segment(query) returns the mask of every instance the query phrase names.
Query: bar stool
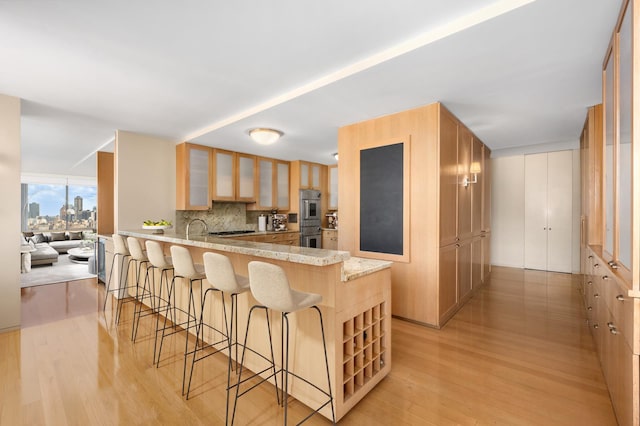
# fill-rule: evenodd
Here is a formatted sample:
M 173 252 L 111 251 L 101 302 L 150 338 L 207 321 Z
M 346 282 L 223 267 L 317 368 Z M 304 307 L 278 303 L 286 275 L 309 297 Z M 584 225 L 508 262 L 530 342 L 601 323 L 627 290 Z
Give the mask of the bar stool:
M 150 285 L 152 296 L 155 300 L 155 310 L 158 314 L 164 309 L 166 318 L 171 312 L 172 323 L 176 322 L 175 308 L 171 309 L 172 305 L 170 297 L 172 293 L 168 273 L 173 273 L 174 269 L 171 257 L 164 255 L 161 244 L 155 241 L 147 240 L 145 244 L 150 265 L 147 269 L 147 280 L 149 275 L 149 270 L 152 270 L 151 287 Z M 157 344 L 160 319 L 160 315 L 157 315 L 154 339 L 153 359 L 153 363 L 156 363 Z M 155 289 L 155 271 L 160 270 L 160 280 L 157 295 Z M 165 283 L 166 296 L 163 296 L 163 278 Z M 137 317 L 139 322 L 140 316 Z
M 119 324 L 122 307 L 124 303 L 138 300 L 141 271 L 142 266 L 149 261 L 146 256 L 142 251 L 139 242 L 135 239 L 130 241 L 136 241 L 131 244 L 138 244 L 134 249 L 140 248 L 133 254 L 125 241 L 124 237 L 118 234 L 112 234 L 114 245 L 114 256 L 105 294 L 105 299 L 103 307 L 104 312 L 109 292 L 114 292 L 118 291 L 121 297 L 118 297 L 116 312 L 116 324 Z M 119 280 L 117 289 L 110 289 L 111 276 L 113 275 L 113 268 L 117 255 L 122 257 L 119 273 L 120 272 Z M 129 269 L 131 262 L 135 262 L 136 280 L 134 285 L 128 285 L 128 281 Z M 136 298 L 130 298 L 130 300 L 124 301 L 128 296 L 128 290 L 136 288 Z M 123 269 L 124 271 L 124 287 L 121 287 Z M 127 257 L 129 258 L 125 269 L 124 262 Z M 133 337 L 133 329 L 132 331 L 132 339 Z
M 136 261 L 136 295 L 134 301 L 138 302 L 134 310 L 131 339 L 134 340 L 137 333 L 137 326 L 139 322 L 139 318 L 142 308 L 142 303 L 145 299 L 149 299 L 153 310 L 153 300 L 151 297 L 151 292 L 146 288 L 148 274 L 149 260 L 138 239 L 133 237 L 128 237 L 126 241 L 129 249 L 132 261 Z M 144 264 L 147 264 L 145 278 L 142 287 L 142 293 L 140 293 L 140 276 L 142 275 L 141 270 Z M 136 316 L 138 319 L 136 322 Z
M 114 246 L 114 252 L 112 260 L 112 263 L 108 279 L 107 280 L 105 294 L 105 298 L 103 306 L 103 312 L 105 311 L 107 302 L 108 296 L 111 291 L 118 291 L 116 290 L 110 290 L 110 285 L 116 259 L 119 255 L 121 258 L 121 262 L 119 270 L 121 276 L 126 258 L 131 256 L 129 251 L 126 245 L 124 238 L 118 234 L 112 234 L 112 238 Z M 120 276 L 120 280 L 118 284 L 120 284 L 122 279 Z M 127 274 L 128 272 L 128 266 L 127 268 Z
M 224 423 L 227 423 L 228 417 L 229 395 L 232 365 L 232 348 L 235 348 L 235 361 L 237 365 L 238 360 L 237 319 L 237 296 L 250 290 L 249 281 L 247 277 L 236 275 L 232 263 L 228 257 L 220 254 L 208 252 L 203 255 L 204 268 L 207 280 L 211 285 L 205 290 L 203 297 L 200 320 L 197 328 L 202 334 L 202 341 L 204 341 L 203 327 L 207 326 L 202 319 L 208 295 L 217 291 L 222 293 L 222 301 L 226 334 L 213 327 L 209 326 L 217 332 L 223 335 L 227 346 L 218 350 L 228 349 L 228 365 L 226 413 L 227 417 Z M 187 400 L 189 396 L 190 388 L 195 363 L 218 352 L 209 353 L 197 359 L 196 352 L 219 344 L 223 341 L 218 341 L 202 347 L 194 351 L 190 377 L 187 389 Z M 226 307 L 224 297 L 225 293 L 230 295 L 231 303 L 230 328 L 227 321 Z
M 182 392 L 183 396 L 185 393 L 186 368 L 187 358 L 190 353 L 188 349 L 189 337 L 189 329 L 196 326 L 198 320 L 193 292 L 193 283 L 199 280 L 202 291 L 202 281 L 205 277 L 203 265 L 199 264 L 194 264 L 192 257 L 188 249 L 183 246 L 170 246 L 170 250 L 174 268 L 174 275 L 171 282 L 169 300 L 173 295 L 173 308 L 181 311 L 186 314 L 186 321 L 179 324 L 173 323 L 173 328 L 180 326 L 186 332 L 184 358 Z M 189 285 L 189 294 L 187 304 L 187 311 L 176 308 L 175 299 L 175 282 L 176 278 L 181 278 L 188 281 Z M 158 353 L 158 360 L 156 365 L 159 366 L 164 338 L 171 335 L 179 332 L 179 329 L 166 335 L 167 325 L 167 315 L 165 315 L 162 331 L 162 336 Z M 197 345 L 197 334 L 196 336 L 196 347 Z
M 327 353 L 322 314 L 317 305 L 322 301 L 322 296 L 318 294 L 302 292 L 291 289 L 285 272 L 280 266 L 258 261 L 251 261 L 248 265 L 251 293 L 260 305 L 255 305 L 250 309 L 245 336 L 234 405 L 232 420 L 233 425 L 238 398 L 256 386 L 253 386 L 241 393 L 239 391 L 242 380 L 242 373 L 248 333 L 252 314 L 254 309 L 269 309 L 281 312 L 282 324 L 282 357 L 280 370 L 273 373 L 274 380 L 279 372 L 282 376 L 281 380 L 283 396 L 284 416 L 284 424 L 287 425 L 288 387 L 289 375 L 293 376 L 305 382 L 326 396 L 328 400 L 297 424 L 303 423 L 327 405 L 331 405 L 332 421 L 335 425 L 335 416 Z M 328 388 L 327 392 L 308 380 L 289 370 L 289 314 L 307 308 L 313 309 L 318 313 L 323 344 Z

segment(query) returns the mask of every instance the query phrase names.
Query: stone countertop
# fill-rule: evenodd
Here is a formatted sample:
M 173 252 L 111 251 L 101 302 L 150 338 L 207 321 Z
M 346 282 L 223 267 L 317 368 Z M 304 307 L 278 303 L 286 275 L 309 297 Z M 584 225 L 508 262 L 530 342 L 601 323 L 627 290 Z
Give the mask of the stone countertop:
M 322 227 L 321 230 L 324 231 L 336 231 L 337 233 L 338 229 L 336 228 L 328 228 Z
M 351 257 L 343 262 L 342 281 L 345 282 L 388 268 L 390 268 L 393 262 L 387 261 L 355 257 Z
M 164 242 L 247 255 L 302 264 L 317 266 L 325 266 L 340 263 L 350 258 L 349 252 L 302 247 L 268 243 L 239 240 L 209 235 L 192 235 L 189 240 L 185 239 L 185 235 L 166 230 L 163 234 L 155 234 L 149 230 L 136 230 L 134 231 L 118 231 L 122 235 Z

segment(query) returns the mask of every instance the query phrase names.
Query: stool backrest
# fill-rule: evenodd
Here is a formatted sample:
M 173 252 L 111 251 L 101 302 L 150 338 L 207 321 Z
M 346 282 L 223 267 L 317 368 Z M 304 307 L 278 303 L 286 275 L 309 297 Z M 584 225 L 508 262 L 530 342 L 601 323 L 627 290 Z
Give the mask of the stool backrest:
M 174 267 L 174 275 L 186 278 L 190 278 L 197 275 L 197 272 L 194 265 L 192 257 L 188 249 L 182 246 L 178 246 L 172 245 L 170 249 L 171 254 Z
M 131 255 L 133 259 L 140 261 L 147 260 L 146 256 L 138 239 L 134 237 L 127 237 L 127 244 Z
M 124 237 L 118 234 L 112 234 L 112 237 L 114 245 L 114 253 L 116 254 L 128 256 L 130 253 L 125 242 Z
M 224 292 L 232 293 L 238 293 L 244 291 L 237 281 L 235 272 L 230 260 L 227 256 L 216 253 L 207 252 L 203 254 L 203 260 L 205 272 L 207 279 L 215 288 Z
M 290 312 L 297 309 L 285 271 L 279 266 L 264 262 L 258 261 L 250 261 L 248 266 L 250 286 L 253 297 L 261 304 L 271 309 L 286 312 Z
M 161 244 L 155 241 L 148 240 L 144 243 L 147 251 L 147 256 L 150 262 L 155 268 L 165 269 L 173 267 L 167 260 L 164 255 Z

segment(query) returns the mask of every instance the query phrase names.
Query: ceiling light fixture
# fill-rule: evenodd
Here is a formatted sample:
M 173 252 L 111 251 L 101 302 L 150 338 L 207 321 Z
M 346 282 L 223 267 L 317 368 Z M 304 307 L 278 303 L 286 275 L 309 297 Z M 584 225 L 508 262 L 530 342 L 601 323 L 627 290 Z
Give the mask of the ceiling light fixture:
M 267 128 L 254 128 L 249 131 L 249 134 L 254 141 L 260 144 L 265 145 L 269 145 L 275 143 L 284 133 L 278 130 Z

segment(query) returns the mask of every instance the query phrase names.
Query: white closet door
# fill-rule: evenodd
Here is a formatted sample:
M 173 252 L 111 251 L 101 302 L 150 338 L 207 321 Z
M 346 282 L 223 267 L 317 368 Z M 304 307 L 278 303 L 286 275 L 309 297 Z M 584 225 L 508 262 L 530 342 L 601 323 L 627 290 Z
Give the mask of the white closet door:
M 572 262 L 572 155 L 571 151 L 561 151 L 557 152 L 529 155 L 525 155 L 525 268 L 570 273 Z
M 530 269 L 547 270 L 547 153 L 543 154 L 525 155 L 525 204 L 524 267 Z
M 560 151 L 548 154 L 547 172 L 548 192 L 547 212 L 548 238 L 547 270 L 570 273 L 572 262 L 572 173 L 572 151 Z

